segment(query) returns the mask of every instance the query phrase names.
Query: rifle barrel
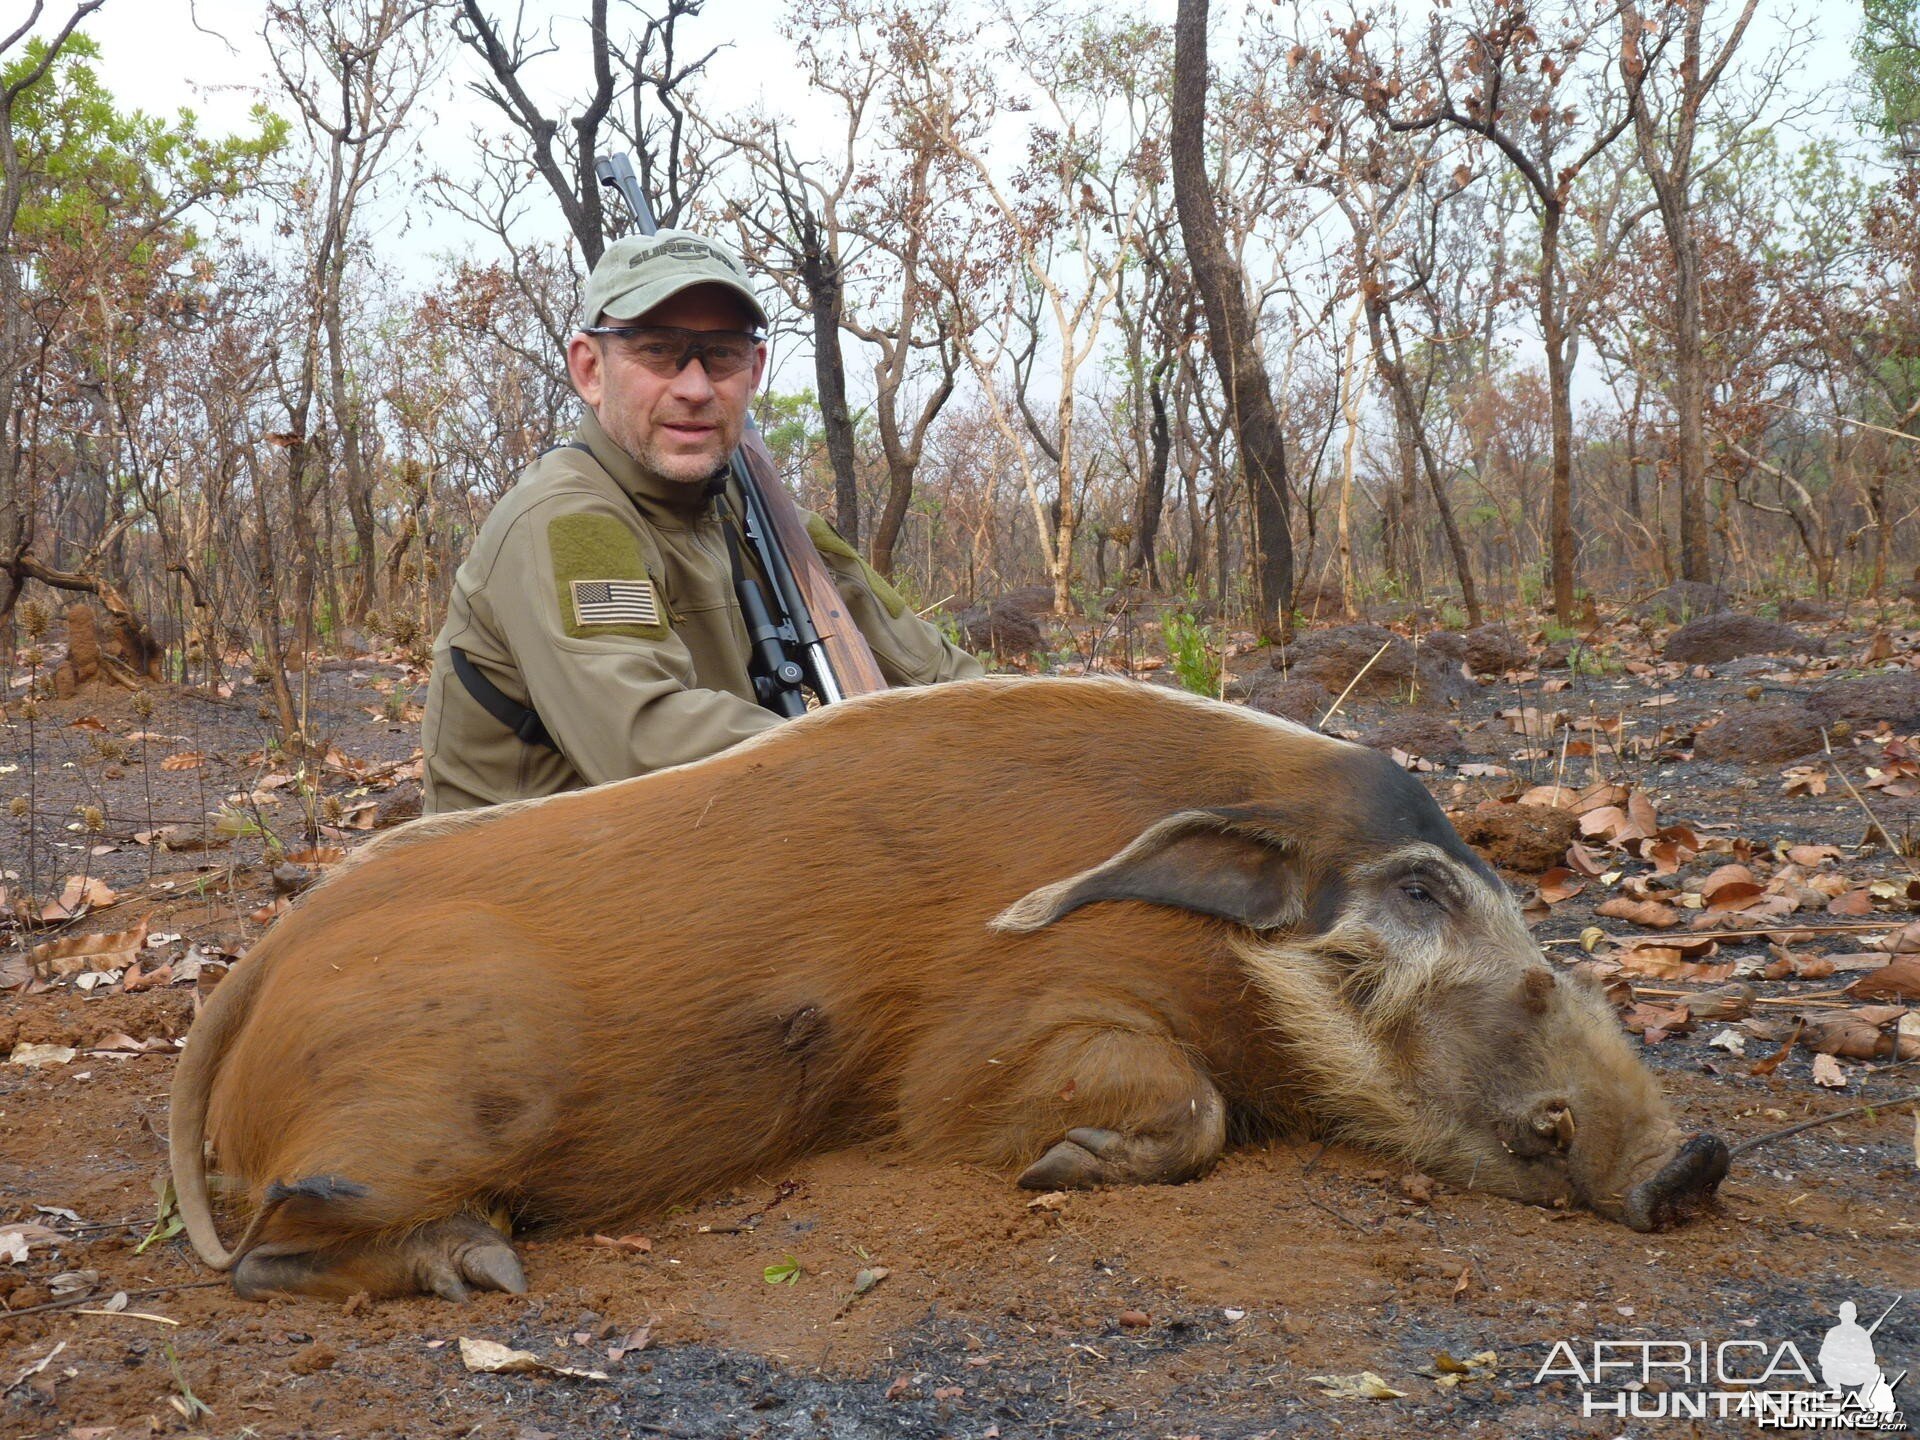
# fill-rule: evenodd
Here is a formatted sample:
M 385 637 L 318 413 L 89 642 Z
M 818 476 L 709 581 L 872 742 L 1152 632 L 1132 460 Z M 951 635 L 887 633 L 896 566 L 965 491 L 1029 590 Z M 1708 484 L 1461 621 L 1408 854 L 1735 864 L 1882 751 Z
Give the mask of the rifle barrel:
M 596 175 L 602 186 L 617 191 L 621 196 L 635 220 L 637 228 L 645 235 L 654 235 L 658 227 L 649 203 L 628 156 L 622 153 L 600 156 L 596 163 Z

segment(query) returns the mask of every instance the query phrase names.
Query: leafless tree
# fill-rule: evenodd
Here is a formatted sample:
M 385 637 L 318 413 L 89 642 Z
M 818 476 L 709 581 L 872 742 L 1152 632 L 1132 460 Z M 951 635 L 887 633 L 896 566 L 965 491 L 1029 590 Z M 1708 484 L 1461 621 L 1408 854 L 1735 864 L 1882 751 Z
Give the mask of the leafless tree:
M 1285 637 L 1290 621 L 1294 577 L 1284 439 L 1239 268 L 1229 254 L 1206 164 L 1207 0 L 1180 0 L 1176 23 L 1170 154 L 1178 212 L 1189 264 L 1208 319 L 1208 346 L 1225 392 L 1249 489 L 1255 613 L 1261 634 L 1277 640 Z

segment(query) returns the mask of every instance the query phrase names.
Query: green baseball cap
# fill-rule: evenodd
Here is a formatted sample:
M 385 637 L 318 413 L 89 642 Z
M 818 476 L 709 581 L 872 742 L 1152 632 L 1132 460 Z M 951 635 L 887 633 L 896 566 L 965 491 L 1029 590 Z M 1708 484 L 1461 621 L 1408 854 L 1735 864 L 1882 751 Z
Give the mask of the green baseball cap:
M 582 300 L 582 326 L 591 327 L 605 317 L 617 320 L 635 320 L 680 292 L 700 285 L 715 284 L 727 288 L 742 300 L 760 327 L 769 323 L 737 254 L 726 243 L 678 229 L 663 229 L 650 236 L 627 236 L 609 245 L 589 277 Z

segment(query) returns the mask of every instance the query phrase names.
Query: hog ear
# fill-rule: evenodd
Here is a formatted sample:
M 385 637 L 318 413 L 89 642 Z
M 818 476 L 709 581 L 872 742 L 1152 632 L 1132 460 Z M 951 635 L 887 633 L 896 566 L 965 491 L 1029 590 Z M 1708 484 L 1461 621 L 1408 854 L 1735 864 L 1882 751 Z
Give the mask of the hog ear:
M 1175 907 L 1264 930 L 1295 926 L 1305 914 L 1295 844 L 1275 827 L 1275 817 L 1234 809 L 1183 811 L 1157 822 L 1106 862 L 1071 877 L 1039 888 L 1012 904 L 989 924 L 993 930 L 1016 933 L 1036 932 L 1082 906 L 1103 901 L 1132 900 Z

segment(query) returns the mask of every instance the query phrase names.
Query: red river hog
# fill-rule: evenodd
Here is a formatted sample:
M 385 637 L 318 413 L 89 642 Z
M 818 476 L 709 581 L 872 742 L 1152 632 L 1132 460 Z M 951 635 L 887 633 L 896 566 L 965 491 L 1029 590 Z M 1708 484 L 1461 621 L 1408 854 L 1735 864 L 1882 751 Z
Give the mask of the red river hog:
M 1726 1173 L 1727 1147 L 1708 1134 L 1686 1138 L 1600 995 L 1546 963 L 1502 882 L 1458 837 L 1425 789 L 1383 755 L 1257 713 L 1123 681 L 995 679 L 884 693 L 821 709 L 707 761 L 590 790 L 417 822 L 375 842 L 285 916 L 219 987 L 195 1024 L 172 1086 L 171 1162 L 189 1238 L 243 1295 L 522 1291 L 513 1234 L 617 1230 L 825 1148 L 880 1142 L 918 1156 L 1001 1167 L 1023 1187 L 1052 1188 L 1192 1180 L 1233 1141 L 1290 1132 L 1352 1141 L 1452 1182 L 1538 1205 L 1580 1205 L 1644 1231 L 1685 1218 Z M 207 1151 L 250 1200 L 251 1222 L 230 1252 L 214 1229 Z

